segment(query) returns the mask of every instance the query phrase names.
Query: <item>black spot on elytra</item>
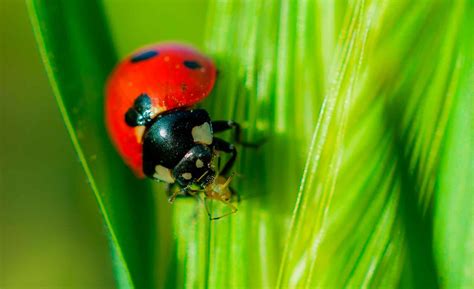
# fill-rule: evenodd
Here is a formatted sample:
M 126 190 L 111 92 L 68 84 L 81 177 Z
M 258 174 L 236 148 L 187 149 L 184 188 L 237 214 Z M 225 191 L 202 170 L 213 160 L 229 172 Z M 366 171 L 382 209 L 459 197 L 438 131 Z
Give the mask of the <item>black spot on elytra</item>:
M 202 67 L 198 62 L 194 61 L 187 60 L 182 63 L 186 66 L 186 67 L 195 70 L 193 69 L 198 69 Z
M 152 121 L 151 115 L 152 113 L 152 105 L 150 97 L 147 94 L 143 93 L 135 99 L 133 106 L 126 112 L 125 117 L 125 121 L 127 125 L 133 127 L 138 126 L 142 126 L 146 125 Z
M 141 52 L 133 56 L 132 57 L 130 61 L 133 63 L 134 63 L 146 60 L 156 56 L 159 55 L 159 52 L 154 50 L 150 50 L 142 52 Z
M 181 84 L 181 89 L 183 92 L 187 90 L 187 85 L 184 83 Z

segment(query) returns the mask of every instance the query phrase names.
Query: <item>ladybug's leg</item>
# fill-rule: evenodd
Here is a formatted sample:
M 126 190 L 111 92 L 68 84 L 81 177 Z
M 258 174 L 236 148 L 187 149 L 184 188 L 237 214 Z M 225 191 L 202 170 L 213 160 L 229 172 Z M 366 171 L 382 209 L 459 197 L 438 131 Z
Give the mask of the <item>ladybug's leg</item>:
M 260 143 L 252 143 L 244 142 L 242 141 L 241 126 L 237 122 L 230 120 L 226 121 L 212 121 L 212 124 L 213 132 L 216 133 L 232 129 L 234 129 L 234 141 L 239 144 L 248 147 L 252 147 L 256 148 L 260 146 L 262 144 Z
M 177 197 L 184 196 L 182 197 L 187 196 L 187 190 L 186 192 L 185 188 L 179 188 L 179 186 L 174 184 L 170 184 L 169 183 L 167 192 L 168 196 L 168 201 L 169 203 L 173 203 Z
M 174 200 L 178 195 L 178 189 L 176 185 L 177 184 L 167 184 L 166 195 L 167 193 L 168 200 L 171 204 Z
M 226 120 L 221 120 L 219 121 L 212 121 L 213 132 L 220 132 L 225 131 L 231 129 L 235 129 L 235 136 L 236 140 L 239 139 L 240 139 L 241 128 L 239 124 L 234 121 L 230 120 L 224 121 Z
M 234 164 L 236 159 L 237 153 L 237 151 L 234 145 L 223 140 L 219 138 L 213 138 L 213 142 L 212 145 L 216 150 L 231 154 L 230 158 L 224 166 L 224 167 L 219 173 L 219 175 L 222 175 L 227 176 L 230 170 Z

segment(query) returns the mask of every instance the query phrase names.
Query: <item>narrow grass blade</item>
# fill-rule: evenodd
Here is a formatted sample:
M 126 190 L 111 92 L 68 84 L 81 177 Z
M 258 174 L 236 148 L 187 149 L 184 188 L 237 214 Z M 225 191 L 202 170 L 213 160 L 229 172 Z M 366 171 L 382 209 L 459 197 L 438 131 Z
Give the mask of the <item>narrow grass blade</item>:
M 474 201 L 473 197 L 474 187 L 474 121 L 473 117 L 474 89 L 474 41 L 472 37 L 474 30 L 472 20 L 474 16 L 474 6 L 471 2 L 459 20 L 462 26 L 460 37 L 463 41 L 457 46 L 458 51 L 455 65 L 452 69 L 454 77 L 446 91 L 452 98 L 452 113 L 446 119 L 446 136 L 440 150 L 441 154 L 440 167 L 435 186 L 434 217 L 434 243 L 435 255 L 439 269 L 442 288 L 457 288 L 466 289 L 474 287 L 474 227 Z
M 104 219 L 113 252 L 115 271 L 120 288 L 153 288 L 153 265 L 154 215 L 151 194 L 123 165 L 109 141 L 104 127 L 103 116 L 103 97 L 105 79 L 116 61 L 115 55 L 105 23 L 102 8 L 97 1 L 89 0 L 74 1 L 42 0 L 28 0 L 28 4 L 32 23 L 43 59 L 61 112 L 75 148 L 96 197 Z

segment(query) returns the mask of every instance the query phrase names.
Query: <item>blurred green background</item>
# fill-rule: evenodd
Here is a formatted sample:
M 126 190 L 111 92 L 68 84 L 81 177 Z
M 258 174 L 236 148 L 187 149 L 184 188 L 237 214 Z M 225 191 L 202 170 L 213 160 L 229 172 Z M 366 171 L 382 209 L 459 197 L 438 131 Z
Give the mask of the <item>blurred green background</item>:
M 56 104 L 37 49 L 24 0 L 0 0 L 0 289 L 27 288 L 115 288 L 105 230 L 95 200 L 79 162 L 74 152 Z M 106 0 L 105 4 L 113 37 L 119 33 L 128 36 L 113 39 L 127 39 L 127 43 L 116 41 L 117 52 L 122 56 L 143 44 L 165 40 L 178 40 L 192 43 L 197 46 L 202 46 L 205 19 L 206 1 L 197 0 L 175 1 L 138 1 Z M 142 15 L 138 20 L 134 15 Z

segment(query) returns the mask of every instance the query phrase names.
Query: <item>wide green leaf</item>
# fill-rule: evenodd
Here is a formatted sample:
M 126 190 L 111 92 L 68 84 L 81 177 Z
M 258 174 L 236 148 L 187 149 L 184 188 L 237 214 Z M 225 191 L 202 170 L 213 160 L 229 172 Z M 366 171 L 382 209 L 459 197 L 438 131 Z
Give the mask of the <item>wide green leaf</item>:
M 113 48 L 101 5 L 96 0 L 67 1 L 53 0 L 29 0 L 28 4 L 32 22 L 41 53 L 61 112 L 75 148 L 86 173 L 89 182 L 94 192 L 104 219 L 113 253 L 115 271 L 120 288 L 154 288 L 153 283 L 154 266 L 153 259 L 155 231 L 155 221 L 153 201 L 151 191 L 141 182 L 135 178 L 119 159 L 107 136 L 103 120 L 104 84 L 107 76 L 117 59 Z
M 265 139 L 264 145 L 258 149 L 239 148 L 240 159 L 235 169 L 237 174 L 232 184 L 242 199 L 238 206 L 239 210 L 236 215 L 209 224 L 203 211 L 193 227 L 189 225 L 190 206 L 175 205 L 175 216 L 185 217 L 174 225 L 179 236 L 176 242 L 178 263 L 175 270 L 180 271 L 175 288 L 275 288 L 282 252 L 287 236 L 292 209 L 294 205 L 311 137 L 322 102 L 326 75 L 325 56 L 330 53 L 322 50 L 321 46 L 330 47 L 335 44 L 322 39 L 322 35 L 335 38 L 332 30 L 339 30 L 341 18 L 331 20 L 331 16 L 340 16 L 342 8 L 324 7 L 332 13 L 326 17 L 315 18 L 316 4 L 311 1 L 304 1 L 299 5 L 290 1 L 210 1 L 206 47 L 216 61 L 219 68 L 219 80 L 213 93 L 203 105 L 208 109 L 214 119 L 233 119 L 243 124 L 245 141 L 258 142 Z M 331 26 L 330 30 L 314 24 L 326 21 Z M 326 11 L 321 10 L 319 15 L 324 15 Z M 295 24 L 302 23 L 302 28 Z
M 432 207 L 436 181 L 439 171 L 440 147 L 445 137 L 446 121 L 453 116 L 452 105 L 453 99 L 461 88 L 458 83 L 460 74 L 469 72 L 467 64 L 463 60 L 468 50 L 463 49 L 464 36 L 459 32 L 468 22 L 465 0 L 453 3 L 422 1 L 353 1 L 349 7 L 347 21 L 343 26 L 333 74 L 329 76 L 330 84 L 325 96 L 326 105 L 322 110 L 315 133 L 294 217 L 279 276 L 279 287 L 284 288 L 419 288 L 438 288 L 441 280 L 433 255 L 434 248 Z

